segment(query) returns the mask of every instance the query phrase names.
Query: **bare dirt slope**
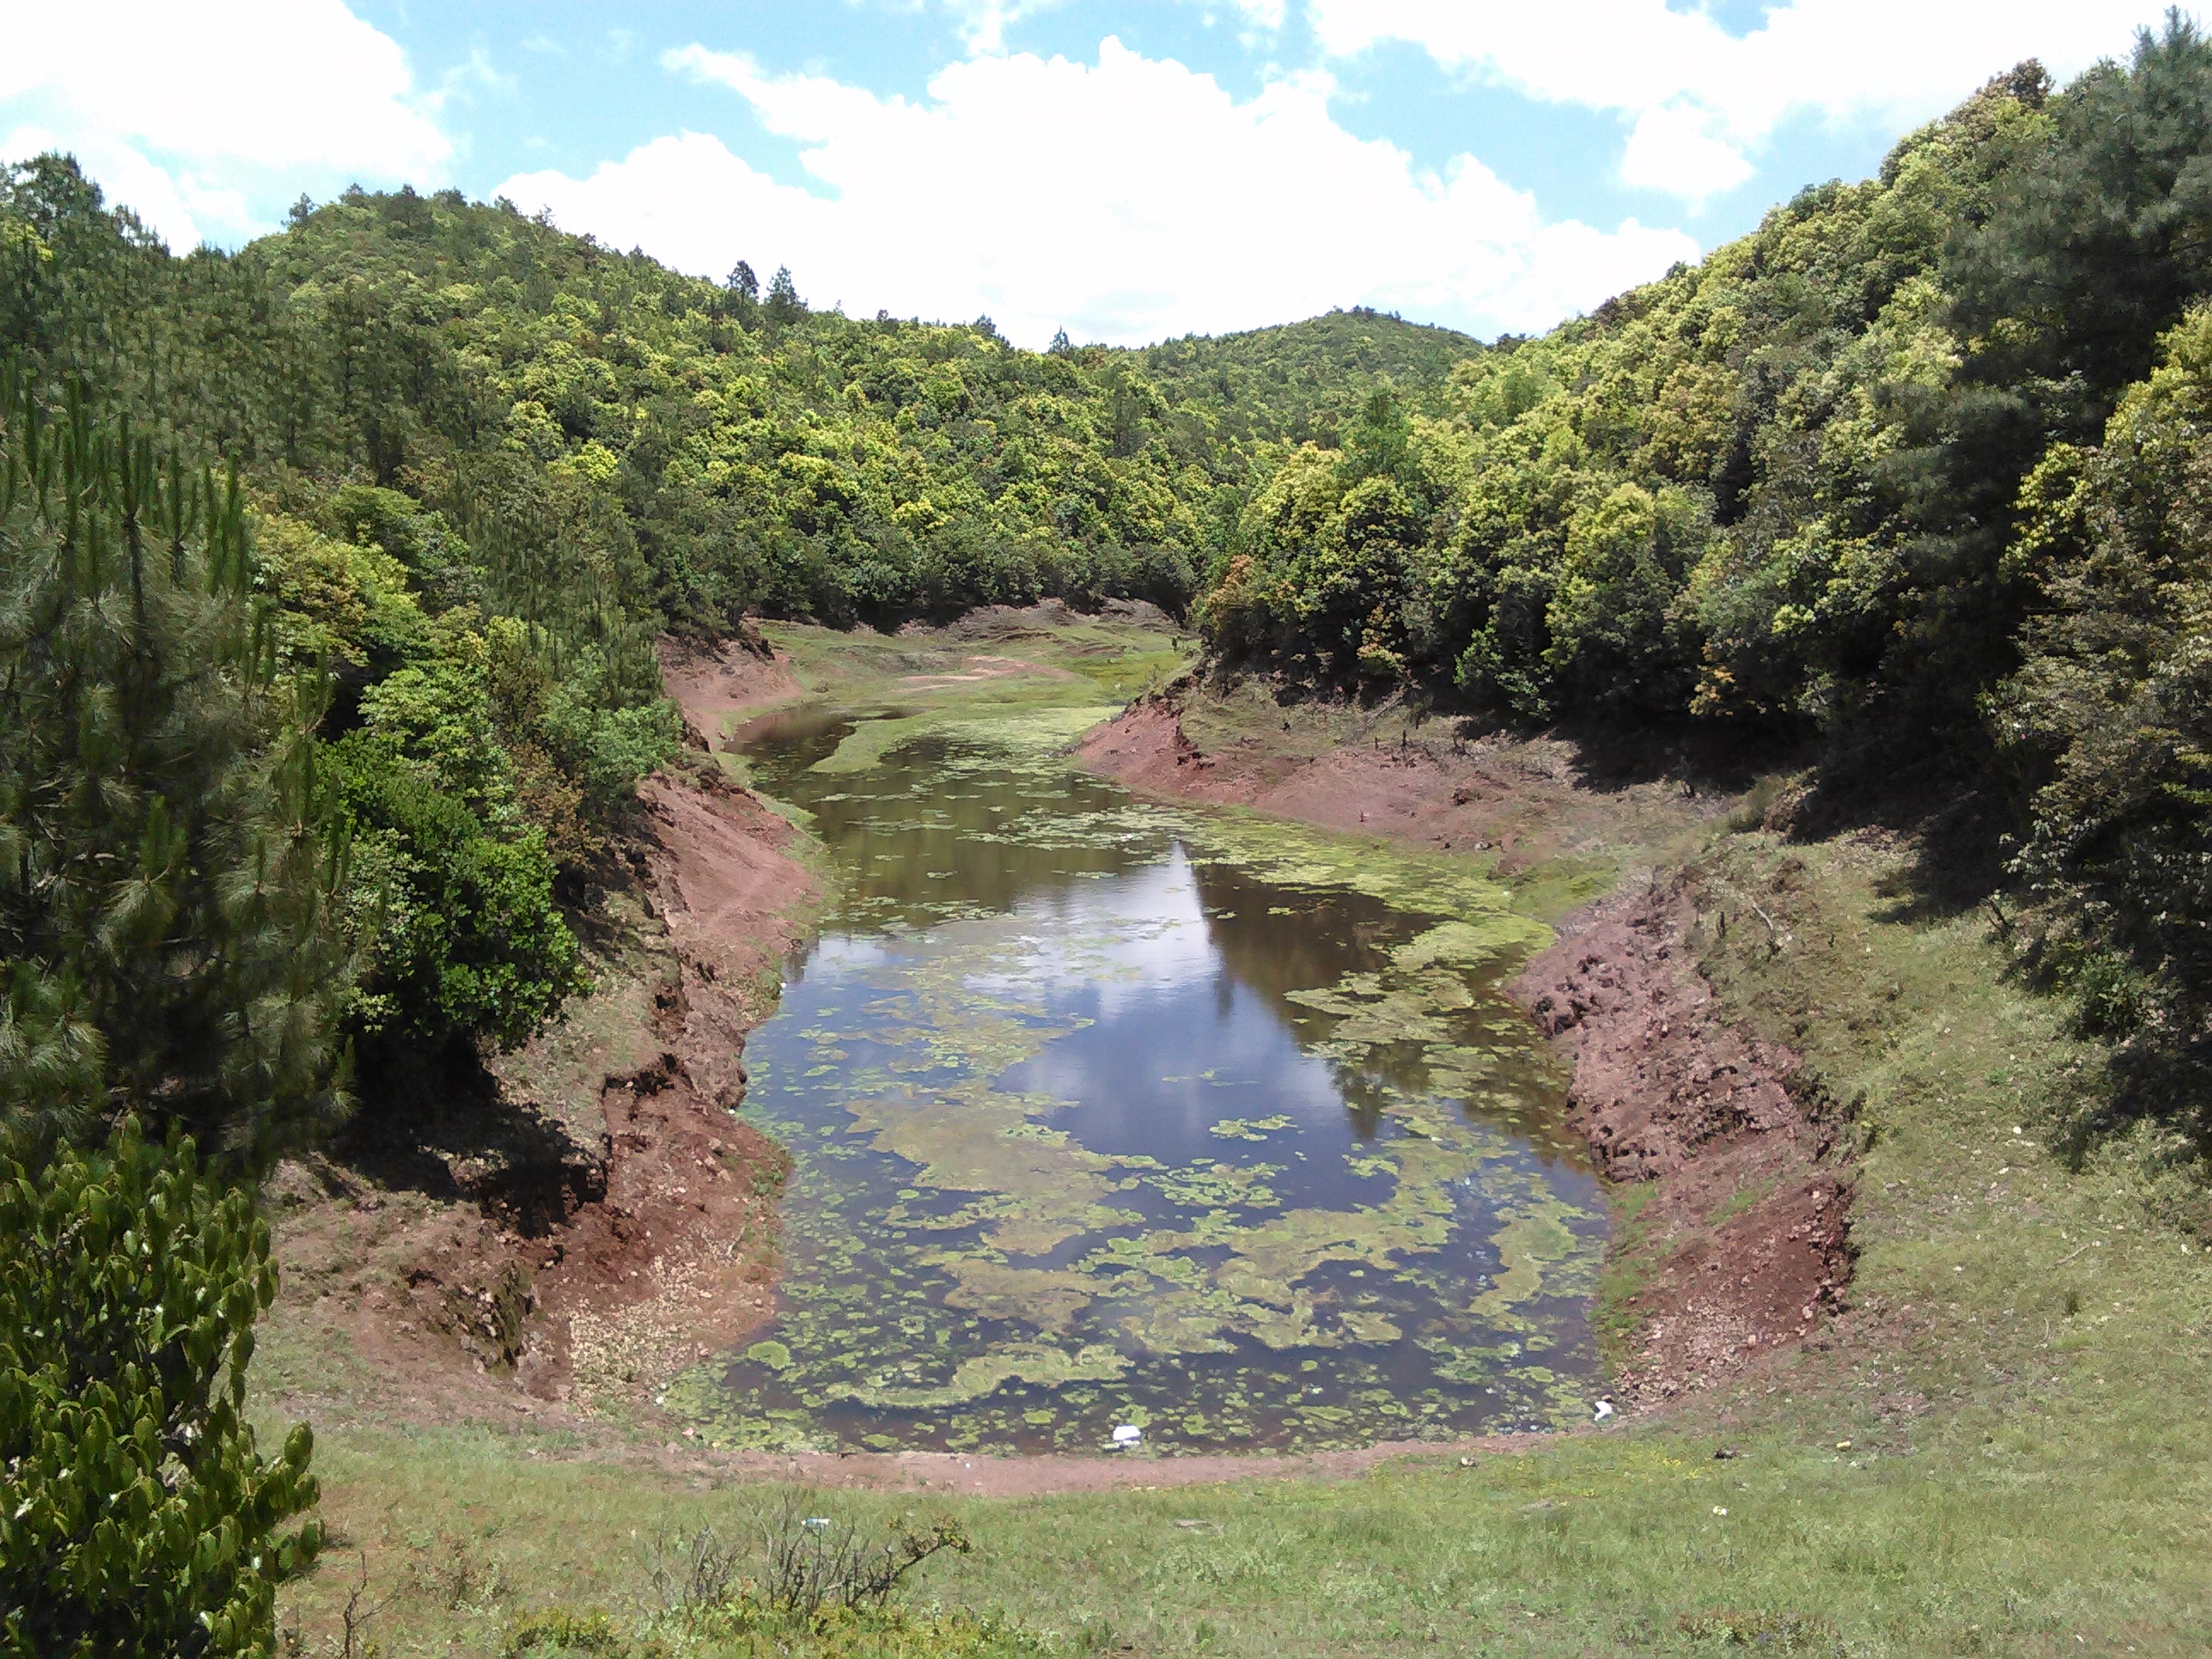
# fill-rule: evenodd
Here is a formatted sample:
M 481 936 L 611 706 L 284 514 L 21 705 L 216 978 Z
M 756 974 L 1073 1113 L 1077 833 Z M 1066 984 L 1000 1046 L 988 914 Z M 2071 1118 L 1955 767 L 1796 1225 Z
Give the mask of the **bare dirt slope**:
M 1848 1175 L 1838 1164 L 1838 1125 L 1818 1098 L 1801 1098 L 1790 1089 L 1799 1056 L 1756 1043 L 1715 1017 L 1713 993 L 1684 945 L 1693 917 L 1692 900 L 1679 877 L 1620 895 L 1567 923 L 1560 940 L 1529 963 L 1511 987 L 1545 1031 L 1574 1058 L 1569 1120 L 1589 1144 L 1607 1178 L 1634 1185 L 1633 1216 L 1616 1245 L 1641 1281 L 1615 1312 L 1624 1340 L 1614 1376 L 1626 1403 L 1650 1405 L 1730 1376 L 1780 1345 L 1803 1339 L 1838 1308 L 1850 1275 Z
M 1561 871 L 1600 872 L 1612 895 L 1558 915 L 1559 942 L 1526 965 L 1510 988 L 1573 1062 L 1571 1115 L 1608 1178 L 1629 1184 L 1613 1254 L 1626 1291 L 1603 1317 L 1624 1406 L 1650 1406 L 1723 1378 L 1810 1334 L 1839 1307 L 1849 1273 L 1849 1173 L 1840 1166 L 1837 1128 L 1820 1103 L 1792 1095 L 1795 1054 L 1763 1048 L 1714 1017 L 1712 993 L 1684 943 L 1693 909 L 1680 876 L 1666 875 L 1729 796 L 1698 788 L 1669 768 L 1603 779 L 1571 741 L 1466 737 L 1399 716 L 1294 705 L 1275 711 L 1246 689 L 1227 697 L 1188 684 L 1139 703 L 1085 739 L 1079 752 L 1091 769 L 1148 794 L 1231 805 L 1429 848 L 1486 855 L 1538 911 L 1565 909 L 1576 891 Z
M 655 776 L 642 786 L 632 884 L 582 920 L 598 986 L 522 1053 L 498 1058 L 482 1097 L 422 1102 L 417 1131 L 401 1140 L 366 1129 L 336 1155 L 282 1169 L 273 1184 L 286 1288 L 272 1332 L 293 1394 L 321 1394 L 325 1411 L 432 1421 L 504 1413 L 562 1417 L 568 1407 L 635 1401 L 675 1370 L 762 1322 L 772 1310 L 776 1197 L 787 1161 L 780 1149 L 733 1115 L 744 1091 L 744 1037 L 771 1006 L 780 961 L 804 933 L 819 895 L 792 825 L 702 760 Z M 721 723 L 793 694 L 798 683 L 781 660 L 735 643 L 712 659 L 685 653 L 670 678 L 692 722 Z
M 567 1218 L 540 1270 L 536 1324 L 517 1373 L 532 1392 L 549 1398 L 631 1396 L 763 1322 L 772 1312 L 775 1195 L 787 1160 L 779 1148 L 735 1115 L 746 1081 L 740 1059 L 746 1034 L 774 1006 L 773 974 L 804 926 L 796 917 L 814 898 L 814 878 L 789 855 L 794 829 L 750 795 L 702 769 L 686 780 L 660 775 L 640 788 L 651 836 L 647 890 L 663 921 L 674 974 L 656 995 L 652 1029 L 663 1047 L 650 1063 L 603 1084 L 605 1194 Z
M 711 648 L 665 636 L 658 647 L 664 686 L 683 713 L 686 724 L 703 747 L 717 747 L 730 725 L 774 704 L 802 696 L 805 690 L 788 658 L 776 652 L 754 629 L 742 630 L 738 638 Z
M 1143 793 L 1249 808 L 1338 830 L 1376 835 L 1436 850 L 1495 854 L 1498 873 L 1507 878 L 1562 859 L 1599 856 L 1615 865 L 1647 866 L 1725 801 L 1687 793 L 1676 776 L 1649 776 L 1594 785 L 1577 745 L 1560 738 L 1458 738 L 1440 721 L 1415 726 L 1401 711 L 1384 710 L 1365 719 L 1298 705 L 1280 712 L 1279 732 L 1251 708 L 1216 703 L 1187 690 L 1143 700 L 1087 737 L 1079 750 L 1087 766 Z

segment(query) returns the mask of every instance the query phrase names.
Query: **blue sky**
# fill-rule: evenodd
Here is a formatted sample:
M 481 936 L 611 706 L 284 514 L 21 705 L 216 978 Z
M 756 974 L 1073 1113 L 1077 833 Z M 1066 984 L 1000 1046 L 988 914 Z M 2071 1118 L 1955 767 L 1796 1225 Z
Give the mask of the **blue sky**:
M 0 77 L 0 156 L 64 146 L 173 243 L 236 243 L 274 226 L 296 195 L 409 182 L 550 210 L 561 224 L 705 274 L 788 264 L 810 302 L 935 317 L 992 316 L 1017 341 L 1041 344 L 1053 331 L 1124 343 L 1256 325 L 1362 302 L 1485 334 L 1540 328 L 1751 228 L 1765 208 L 1809 181 L 1869 173 L 1893 138 L 2027 55 L 2064 76 L 2128 45 L 2162 8 L 2141 0 L 1562 0 L 1542 7 L 1484 0 L 729 0 L 719 4 L 426 3 L 424 0 L 123 1 L 22 9 Z

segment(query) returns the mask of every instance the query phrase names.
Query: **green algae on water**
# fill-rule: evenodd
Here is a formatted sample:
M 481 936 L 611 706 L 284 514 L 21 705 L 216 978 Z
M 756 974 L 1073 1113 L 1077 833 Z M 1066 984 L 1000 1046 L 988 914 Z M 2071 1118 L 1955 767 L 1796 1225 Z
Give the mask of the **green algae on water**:
M 1561 1418 L 1596 1375 L 1586 1314 L 1605 1225 L 1596 1186 L 1556 1122 L 1557 1069 L 1493 988 L 1509 963 L 1549 936 L 1479 871 L 1297 827 L 1139 803 L 1073 770 L 1062 751 L 1103 714 L 1073 685 L 1041 702 L 1033 689 L 800 729 L 751 753 L 755 778 L 805 809 L 840 872 L 841 902 L 775 1018 L 748 1045 L 754 1112 L 795 1152 L 786 1212 L 787 1274 L 772 1334 L 678 1378 L 665 1399 L 714 1443 L 762 1447 L 1095 1448 L 1115 1423 L 1148 1423 L 1147 1444 L 1321 1447 Z

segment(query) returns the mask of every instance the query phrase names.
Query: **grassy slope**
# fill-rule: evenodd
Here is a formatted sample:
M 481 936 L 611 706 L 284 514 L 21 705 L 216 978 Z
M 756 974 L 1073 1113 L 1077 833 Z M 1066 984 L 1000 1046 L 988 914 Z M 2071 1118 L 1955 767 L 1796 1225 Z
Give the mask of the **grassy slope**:
M 1721 997 L 1762 1034 L 1797 1046 L 1871 1137 L 1856 1209 L 1857 1310 L 1823 1349 L 1787 1355 L 1751 1384 L 1656 1421 L 1577 1437 L 1531 1455 L 1406 1466 L 1351 1485 L 1283 1483 L 1147 1493 L 948 1503 L 978 1547 L 929 1578 L 921 1596 L 1005 1608 L 1073 1646 L 1250 1653 L 1374 1651 L 1423 1646 L 1536 1653 L 1705 1651 L 1764 1636 L 1781 1651 L 2199 1652 L 2212 1638 L 2212 1556 L 2202 1547 L 2212 1432 L 2212 1294 L 2202 1255 L 2152 1220 L 2143 1191 L 2118 1157 L 2070 1174 L 2039 1146 L 2036 1129 L 2068 1068 L 2085 1063 L 2051 1006 L 2013 988 L 1978 917 L 1920 918 L 1900 885 L 1903 850 L 1867 836 L 1803 847 L 1717 829 L 1690 862 L 1705 921 L 1698 943 Z M 326 1510 L 392 1603 L 379 1623 L 387 1653 L 492 1650 L 519 1608 L 553 1601 L 626 1607 L 644 1593 L 653 1532 L 730 1516 L 758 1499 L 708 1473 L 597 1462 L 574 1443 L 514 1432 L 344 1432 L 324 1443 Z M 311 1631 L 325 1629 L 347 1587 L 335 1565 L 291 1600 Z M 845 1512 L 887 1515 L 933 1502 L 846 1493 L 829 1501 Z

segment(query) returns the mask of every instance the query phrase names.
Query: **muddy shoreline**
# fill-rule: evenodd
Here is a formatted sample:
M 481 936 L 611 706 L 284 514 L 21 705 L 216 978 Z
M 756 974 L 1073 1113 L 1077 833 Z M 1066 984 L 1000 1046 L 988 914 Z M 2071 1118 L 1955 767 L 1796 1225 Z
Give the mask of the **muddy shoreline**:
M 650 1024 L 659 1052 L 630 1075 L 607 1077 L 602 1091 L 606 1194 L 557 1230 L 550 1267 L 538 1278 L 538 1333 L 516 1367 L 517 1380 L 537 1397 L 588 1405 L 640 1397 L 697 1358 L 734 1344 L 774 1316 L 778 1194 L 790 1160 L 782 1148 L 738 1115 L 748 1082 L 741 1060 L 746 1036 L 775 1005 L 765 983 L 802 938 L 821 896 L 815 876 L 793 854 L 797 830 L 748 791 L 730 782 L 710 757 L 726 721 L 798 695 L 789 665 L 756 638 L 708 654 L 663 643 L 663 678 L 683 713 L 696 761 L 657 774 L 640 786 L 648 906 L 665 927 L 666 979 L 656 991 Z
M 690 757 L 641 784 L 629 879 L 579 923 L 591 947 L 596 989 L 519 1054 L 494 1060 L 491 1098 L 425 1103 L 423 1131 L 392 1143 L 357 1137 L 325 1155 L 281 1168 L 269 1192 L 285 1282 L 279 1315 L 296 1339 L 337 1347 L 374 1382 L 337 1416 L 410 1421 L 526 1420 L 583 1427 L 599 1407 L 635 1407 L 664 1377 L 764 1322 L 774 1312 L 778 1196 L 788 1156 L 736 1113 L 746 1083 L 740 1059 L 745 1034 L 769 1011 L 781 958 L 809 930 L 819 884 L 795 852 L 799 832 L 701 752 L 725 720 L 798 694 L 788 665 L 767 651 L 731 647 L 711 656 L 666 650 L 664 672 L 693 730 Z
M 1346 1477 L 1392 1455 L 1516 1450 L 1541 1437 L 1514 1436 L 1316 1456 L 951 1458 L 921 1453 L 730 1457 L 673 1440 L 653 1451 L 651 1395 L 669 1376 L 773 1317 L 783 1150 L 739 1117 L 745 1036 L 774 1007 L 773 978 L 822 897 L 790 823 L 732 779 L 712 754 L 742 719 L 805 694 L 788 662 L 757 639 L 707 653 L 664 647 L 664 677 L 689 726 L 692 756 L 644 785 L 627 955 L 606 992 L 502 1070 L 502 1093 L 534 1126 L 526 1150 L 472 1147 L 444 1159 L 450 1192 L 398 1195 L 327 1159 L 292 1174 L 295 1218 L 279 1222 L 290 1304 L 321 1340 L 340 1339 L 376 1377 L 380 1415 L 408 1421 L 515 1420 L 607 1433 L 606 1409 L 629 1421 L 630 1455 L 819 1483 L 1026 1492 L 1242 1478 Z M 1258 811 L 1436 849 L 1492 854 L 1501 876 L 1566 865 L 1600 848 L 1625 872 L 1606 896 L 1560 917 L 1556 944 L 1523 965 L 1510 988 L 1573 1066 L 1571 1117 L 1607 1176 L 1642 1195 L 1614 1240 L 1615 1282 L 1632 1285 L 1601 1312 L 1620 1407 L 1650 1408 L 1730 1376 L 1814 1334 L 1840 1308 L 1849 1274 L 1848 1181 L 1838 1161 L 1835 1115 L 1800 1102 L 1787 1085 L 1796 1057 L 1751 1044 L 1711 1015 L 1712 996 L 1685 944 L 1696 897 L 1652 848 L 1713 807 L 1688 805 L 1672 782 L 1594 791 L 1577 777 L 1565 744 L 1492 743 L 1439 753 L 1433 744 L 1331 743 L 1301 758 L 1263 740 L 1201 750 L 1173 693 L 1143 699 L 1078 745 L 1080 763 L 1139 793 Z

